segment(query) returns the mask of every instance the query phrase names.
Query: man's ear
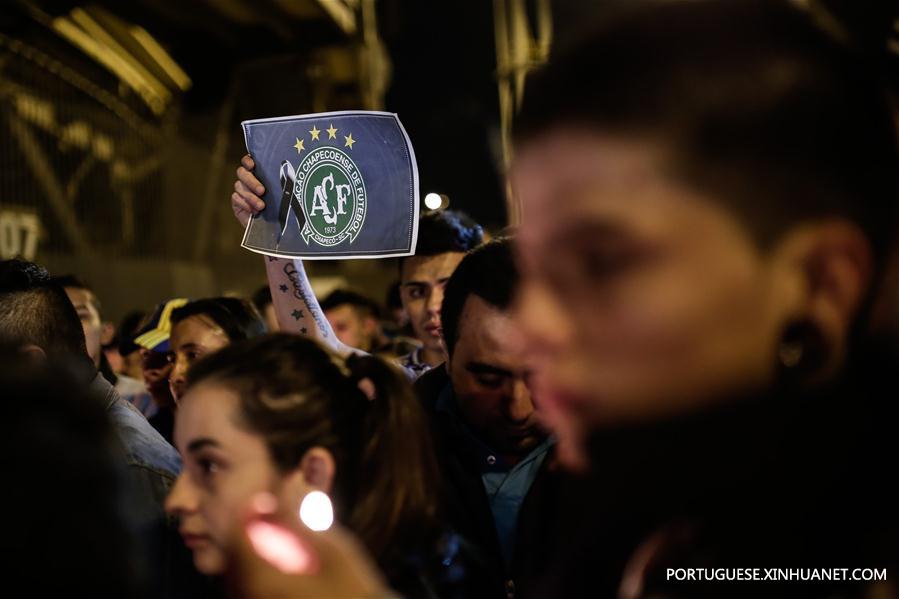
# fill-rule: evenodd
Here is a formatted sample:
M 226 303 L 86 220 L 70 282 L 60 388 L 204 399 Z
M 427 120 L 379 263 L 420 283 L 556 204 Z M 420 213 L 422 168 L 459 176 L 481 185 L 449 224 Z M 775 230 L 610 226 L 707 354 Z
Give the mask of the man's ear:
M 868 294 L 872 283 L 874 267 L 874 258 L 871 244 L 858 226 L 844 219 L 830 219 L 801 227 L 787 235 L 777 251 L 801 281 L 801 294 L 798 308 L 802 312 L 795 317 L 814 326 L 827 346 L 829 355 L 828 368 L 835 367 L 842 359 L 853 322 Z
M 297 469 L 308 485 L 324 492 L 330 494 L 332 490 L 336 473 L 336 464 L 333 456 L 330 451 L 320 446 L 315 446 L 306 451 L 301 460 Z
M 371 316 L 365 316 L 363 319 L 363 329 L 367 335 L 374 337 L 378 333 L 379 321 L 375 317 Z

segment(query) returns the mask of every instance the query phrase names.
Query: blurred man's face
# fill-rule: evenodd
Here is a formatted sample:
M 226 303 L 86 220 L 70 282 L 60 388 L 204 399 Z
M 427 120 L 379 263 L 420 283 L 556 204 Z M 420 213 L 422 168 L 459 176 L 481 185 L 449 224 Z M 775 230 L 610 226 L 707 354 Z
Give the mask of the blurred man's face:
M 540 381 L 540 397 L 554 417 L 568 419 L 560 428 L 568 430 L 661 417 L 686 410 L 734 392 L 750 390 L 768 383 L 774 373 L 776 345 L 798 289 L 787 286 L 776 261 L 762 255 L 732 215 L 716 203 L 665 176 L 662 153 L 653 145 L 558 129 L 519 148 L 511 179 L 525 215 L 518 240 L 523 280 L 518 313 Z
M 93 293 L 87 289 L 71 287 L 66 287 L 65 291 L 76 310 L 83 328 L 88 352 L 95 365 L 99 367 L 102 350 L 101 345 L 103 330 L 103 325 L 97 305 L 96 299 Z
M 401 296 L 404 307 L 409 317 L 416 338 L 424 344 L 425 348 L 433 352 L 442 352 L 440 337 L 440 310 L 446 283 L 458 265 L 465 256 L 465 252 L 450 252 L 433 256 L 413 256 L 405 259 L 402 266 L 401 281 Z
M 466 299 L 460 318 L 459 336 L 448 364 L 448 369 L 459 409 L 469 427 L 485 442 L 507 459 L 513 462 L 524 456 L 541 441 L 544 435 L 537 426 L 537 419 L 529 385 L 529 373 L 519 332 L 511 315 L 492 306 L 479 297 L 472 295 Z
M 139 351 L 134 351 L 125 356 L 119 356 L 121 363 L 119 372 L 127 376 L 141 381 L 144 378 L 143 371 L 142 359 Z M 118 355 L 118 350 L 114 348 L 108 352 L 107 356 L 113 352 Z
M 174 406 L 174 399 L 171 393 L 169 382 L 169 378 L 174 365 L 170 361 L 167 353 L 141 348 L 133 354 L 138 354 L 141 362 L 141 371 L 145 386 L 152 397 L 157 406 L 167 408 Z
M 377 334 L 378 323 L 373 317 L 363 314 L 352 305 L 344 304 L 326 311 L 325 315 L 339 340 L 348 346 L 368 352 L 372 350 L 375 343 L 375 338 Z

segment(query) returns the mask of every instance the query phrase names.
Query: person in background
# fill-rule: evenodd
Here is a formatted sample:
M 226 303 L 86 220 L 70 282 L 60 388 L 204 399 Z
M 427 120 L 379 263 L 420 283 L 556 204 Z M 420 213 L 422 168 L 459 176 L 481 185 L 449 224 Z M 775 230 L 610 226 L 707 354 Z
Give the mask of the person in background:
M 440 307 L 446 282 L 465 253 L 483 243 L 484 233 L 483 228 L 461 212 L 447 210 L 427 213 L 421 216 L 418 229 L 418 241 L 415 255 L 399 259 L 402 301 L 416 337 L 423 346 L 400 358 L 399 362 L 412 379 L 444 362 L 445 358 L 440 339 Z M 271 292 L 281 330 L 297 333 L 315 338 L 340 355 L 355 350 L 339 340 L 325 317 L 311 288 L 300 259 L 289 260 L 266 256 L 265 263 Z M 245 228 L 250 217 L 263 209 L 264 185 L 252 174 L 256 163 L 246 154 L 237 170 L 238 179 L 231 200 L 232 210 L 241 226 Z
M 345 289 L 336 289 L 327 295 L 319 304 L 335 334 L 341 343 L 368 353 L 374 353 L 386 342 L 381 326 L 379 316 L 379 309 L 373 300 L 353 291 Z
M 417 346 L 414 341 L 402 337 L 388 338 L 383 329 L 380 317 L 380 309 L 374 301 L 362 295 L 349 290 L 338 289 L 333 291 L 321 301 L 320 305 L 332 328 L 340 341 L 347 346 L 382 357 L 395 359 L 410 352 Z
M 95 365 L 106 380 L 112 384 L 121 397 L 131 403 L 149 419 L 156 411 L 156 405 L 140 380 L 114 372 L 102 347 L 102 339 L 112 329 L 112 325 L 102 319 L 101 304 L 93 290 L 73 275 L 54 276 L 55 283 L 63 287 L 81 321 L 88 353 Z
M 159 304 L 136 325 L 136 331 L 129 337 L 123 338 L 120 344 L 120 352 L 128 358 L 138 355 L 141 365 L 141 371 L 145 388 L 152 398 L 157 411 L 148 419 L 151 424 L 167 441 L 172 442 L 173 435 L 175 402 L 169 387 L 169 378 L 172 368 L 168 358 L 170 346 L 171 318 L 172 311 L 190 301 L 184 298 L 175 298 Z
M 173 310 L 171 314 L 171 332 L 168 359 L 173 366 L 168 378 L 170 391 L 177 404 L 183 394 L 187 382 L 188 370 L 192 363 L 203 356 L 214 352 L 234 342 L 260 336 L 266 333 L 265 325 L 260 315 L 250 302 L 238 298 L 224 297 L 216 297 L 191 301 Z
M 251 300 L 254 306 L 262 317 L 269 332 L 275 332 L 279 331 L 279 327 L 275 310 L 272 300 L 271 292 L 268 285 L 259 288 L 253 295 Z
M 154 596 L 177 596 L 181 590 L 190 591 L 195 572 L 178 558 L 183 546 L 168 526 L 163 508 L 164 500 L 182 465 L 178 454 L 131 404 L 123 400 L 112 385 L 98 372 L 93 360 L 87 351 L 83 329 L 78 315 L 63 288 L 50 277 L 46 270 L 34 263 L 13 259 L 0 262 L 0 341 L 12 345 L 35 360 L 64 361 L 71 364 L 85 395 L 103 407 L 124 450 L 118 462 L 124 473 L 128 504 L 122 508 L 139 539 L 141 549 L 145 552 L 150 594 Z M 59 492 L 64 494 L 67 490 L 60 487 Z
M 446 538 L 436 516 L 434 459 L 422 411 L 402 373 L 376 356 L 352 354 L 345 359 L 337 357 L 307 338 L 281 333 L 232 343 L 192 365 L 181 397 L 176 424 L 176 442 L 187 464 L 167 501 L 167 510 L 179 518 L 182 535 L 193 551 L 196 566 L 208 575 L 225 575 L 230 542 L 250 500 L 259 493 L 281 494 L 283 489 L 299 485 L 307 491 L 321 491 L 332 497 L 336 519 L 358 535 L 395 589 L 410 597 L 456 597 L 457 578 L 462 578 L 459 542 Z
M 142 323 L 146 321 L 149 316 L 145 311 L 135 310 L 126 314 L 121 320 L 110 343 L 102 348 L 115 373 L 125 375 L 138 380 L 143 380 L 143 375 L 140 354 L 133 345 L 128 352 L 124 350 L 130 346 L 130 341 L 134 338 Z
M 462 212 L 445 210 L 423 214 L 419 221 L 419 237 L 415 255 L 400 259 L 400 287 L 402 302 L 410 321 L 415 337 L 423 346 L 400 358 L 400 364 L 419 375 L 444 362 L 446 358 L 441 339 L 440 311 L 446 283 L 466 253 L 482 244 L 484 240 L 484 230 Z
M 54 276 L 54 283 L 64 288 L 66 294 L 75 308 L 83 327 L 88 354 L 97 368 L 101 368 L 102 361 L 101 340 L 111 323 L 103 322 L 100 311 L 100 303 L 94 291 L 73 275 Z M 103 370 L 108 370 L 108 363 Z
M 895 338 L 882 339 L 869 325 L 869 310 L 896 239 L 898 181 L 896 130 L 875 60 L 867 61 L 832 15 L 819 12 L 823 3 L 697 0 L 690 2 L 640 2 L 604 22 L 577 45 L 559 53 L 529 83 L 516 128 L 516 150 L 509 178 L 524 215 L 518 239 L 522 281 L 518 312 L 530 363 L 537 373 L 537 398 L 562 443 L 578 444 L 590 462 L 582 487 L 565 495 L 569 522 L 559 530 L 553 571 L 542 590 L 543 596 L 693 597 L 896 597 L 896 582 L 830 580 L 776 584 L 683 582 L 666 574 L 678 568 L 797 567 L 825 568 L 848 563 L 894 571 L 899 557 L 896 490 L 888 473 L 896 470 Z
M 448 357 L 446 365 L 423 374 L 414 385 L 429 417 L 444 486 L 440 498 L 451 526 L 478 546 L 487 562 L 491 577 L 479 596 L 510 597 L 528 593 L 547 559 L 544 549 L 553 528 L 557 486 L 554 441 L 539 424 L 531 388 L 531 373 L 510 308 L 518 279 L 511 238 L 499 238 L 472 251 L 462 260 L 448 282 L 442 304 L 443 337 Z

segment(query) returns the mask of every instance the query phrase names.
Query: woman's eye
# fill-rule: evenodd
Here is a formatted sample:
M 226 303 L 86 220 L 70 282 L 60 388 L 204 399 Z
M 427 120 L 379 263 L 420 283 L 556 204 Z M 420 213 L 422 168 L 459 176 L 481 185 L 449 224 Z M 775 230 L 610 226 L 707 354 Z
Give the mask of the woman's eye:
M 206 459 L 198 460 L 198 465 L 205 478 L 206 477 L 210 477 L 214 475 L 220 471 L 220 466 L 215 462 L 211 460 Z
M 202 354 L 199 352 L 195 351 L 191 351 L 186 353 L 186 357 L 188 362 L 191 363 L 198 359 Z

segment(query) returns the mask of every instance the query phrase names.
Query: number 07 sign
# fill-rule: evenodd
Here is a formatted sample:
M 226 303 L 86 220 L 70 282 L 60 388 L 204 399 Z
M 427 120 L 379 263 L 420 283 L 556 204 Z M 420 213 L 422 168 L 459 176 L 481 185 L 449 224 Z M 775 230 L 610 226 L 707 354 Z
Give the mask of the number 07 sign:
M 242 123 L 247 149 L 256 164 L 255 174 L 265 186 L 265 209 L 249 221 L 241 245 L 254 252 L 286 258 L 322 259 L 373 258 L 411 255 L 415 251 L 419 205 L 418 172 L 412 145 L 396 114 L 384 112 L 348 111 L 251 120 Z

